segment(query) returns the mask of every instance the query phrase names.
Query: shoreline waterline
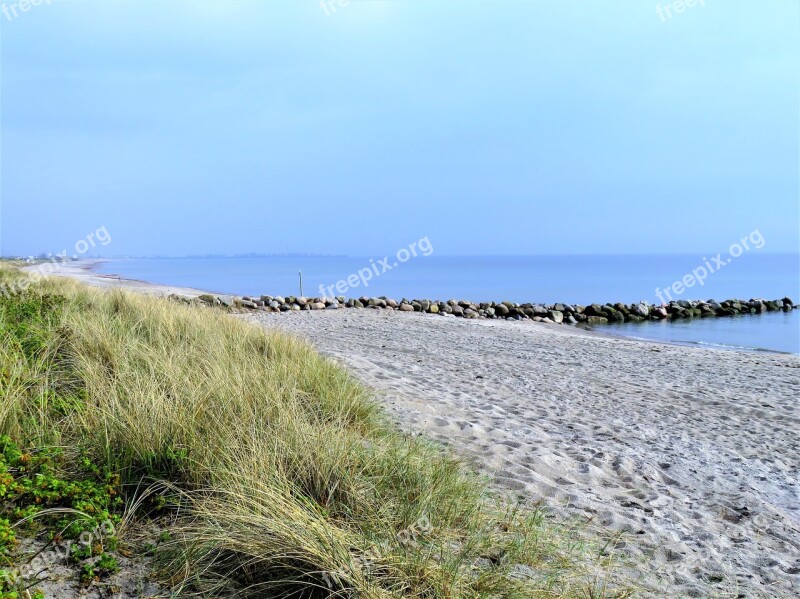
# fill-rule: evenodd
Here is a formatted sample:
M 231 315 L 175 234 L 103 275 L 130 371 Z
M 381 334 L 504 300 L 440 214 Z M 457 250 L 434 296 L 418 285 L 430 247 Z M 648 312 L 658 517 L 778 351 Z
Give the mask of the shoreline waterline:
M 94 285 L 106 287 L 124 287 L 143 292 L 197 298 L 204 296 L 223 297 L 233 305 L 234 299 L 243 309 L 257 310 L 294 311 L 308 309 L 323 309 L 316 300 L 324 300 L 324 309 L 330 309 L 337 305 L 351 308 L 357 307 L 360 300 L 377 304 L 369 307 L 409 311 L 437 312 L 440 307 L 443 313 L 449 310 L 456 316 L 479 319 L 496 319 L 529 320 L 537 322 L 574 324 L 574 328 L 597 335 L 692 347 L 701 347 L 725 351 L 745 351 L 800 354 L 800 341 L 795 345 L 793 338 L 786 343 L 773 343 L 774 347 L 764 347 L 751 343 L 726 343 L 716 341 L 713 336 L 708 339 L 665 334 L 661 324 L 667 327 L 686 322 L 691 327 L 705 329 L 708 320 L 723 320 L 720 315 L 703 314 L 684 318 L 680 312 L 697 311 L 697 300 L 682 300 L 667 306 L 649 305 L 647 311 L 661 310 L 657 318 L 651 315 L 646 318 L 630 312 L 637 309 L 643 313 L 645 304 L 593 304 L 583 307 L 583 313 L 574 311 L 575 306 L 567 304 L 522 304 L 489 302 L 475 303 L 464 301 L 434 302 L 422 299 L 423 305 L 413 300 L 401 301 L 362 297 L 341 302 L 334 298 L 307 298 L 304 306 L 295 303 L 298 298 L 278 296 L 239 296 L 196 288 L 170 285 L 101 272 L 103 267 L 119 261 L 101 259 L 88 259 L 52 265 L 53 274 L 73 277 Z M 776 312 L 765 302 L 757 309 L 765 314 L 744 315 L 762 317 Z M 738 314 L 734 308 L 730 315 L 737 319 L 743 308 L 748 312 L 755 309 L 742 302 Z M 729 302 L 742 300 L 727 300 L 718 304 L 721 311 L 731 311 Z M 709 311 L 708 302 L 701 302 L 704 310 Z M 31 265 L 24 270 L 37 270 L 37 265 Z M 622 308 L 628 313 L 628 317 L 617 308 Z M 276 299 L 285 300 L 275 306 Z M 628 319 L 645 320 L 633 323 Z

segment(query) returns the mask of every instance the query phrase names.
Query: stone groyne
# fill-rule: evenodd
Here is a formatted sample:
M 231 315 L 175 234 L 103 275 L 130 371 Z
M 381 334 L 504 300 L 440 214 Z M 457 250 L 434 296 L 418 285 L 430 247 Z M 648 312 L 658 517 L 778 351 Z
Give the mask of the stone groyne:
M 668 320 L 731 316 L 741 314 L 759 314 L 767 312 L 788 311 L 798 307 L 787 297 L 775 300 L 757 299 L 744 300 L 732 299 L 719 302 L 715 300 L 679 300 L 660 305 L 643 302 L 631 304 L 618 303 L 594 304 L 586 305 L 559 303 L 549 305 L 537 303 L 491 302 L 475 303 L 463 300 L 436 301 L 425 299 L 403 299 L 399 301 L 387 297 L 333 298 L 316 298 L 264 295 L 259 297 L 204 294 L 196 298 L 170 296 L 186 302 L 197 302 L 211 306 L 219 306 L 250 311 L 283 312 L 315 310 L 360 309 L 394 310 L 402 312 L 415 312 L 478 319 L 532 320 L 537 322 L 602 324 L 612 322 L 640 322 L 650 320 Z

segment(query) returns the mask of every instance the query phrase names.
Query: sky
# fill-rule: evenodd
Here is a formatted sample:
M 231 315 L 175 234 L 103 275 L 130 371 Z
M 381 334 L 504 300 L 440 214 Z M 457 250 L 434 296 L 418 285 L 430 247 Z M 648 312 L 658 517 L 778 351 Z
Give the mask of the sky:
M 800 244 L 800 2 L 793 0 L 685 0 L 683 6 L 661 0 L 567 1 L 374 0 L 200 1 L 195 2 L 39 0 L 36 6 L 5 0 L 0 17 L 0 254 L 58 253 L 101 229 L 110 241 L 89 253 L 102 256 L 267 253 L 382 255 L 427 236 L 441 255 L 716 253 L 758 228 L 766 241 L 765 252 L 797 251 Z

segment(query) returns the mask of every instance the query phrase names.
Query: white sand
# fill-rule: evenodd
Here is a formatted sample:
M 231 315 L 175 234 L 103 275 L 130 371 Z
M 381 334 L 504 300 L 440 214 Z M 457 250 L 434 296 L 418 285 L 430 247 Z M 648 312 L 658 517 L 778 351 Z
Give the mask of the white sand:
M 375 390 L 404 428 L 427 433 L 469 456 L 502 487 L 519 493 L 526 501 L 541 501 L 563 515 L 587 515 L 606 527 L 625 532 L 625 553 L 638 562 L 637 571 L 647 596 L 800 597 L 800 411 L 800 356 L 759 353 L 737 353 L 666 345 L 584 334 L 570 327 L 526 322 L 480 321 L 374 310 L 330 311 L 248 315 L 244 318 L 305 336 L 323 352 L 338 359 Z

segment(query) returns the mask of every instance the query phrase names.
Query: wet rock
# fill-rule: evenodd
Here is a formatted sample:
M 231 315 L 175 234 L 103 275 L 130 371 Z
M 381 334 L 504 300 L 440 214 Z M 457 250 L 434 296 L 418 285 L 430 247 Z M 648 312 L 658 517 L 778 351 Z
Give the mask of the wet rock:
M 593 315 L 588 315 L 586 322 L 590 324 L 605 324 L 609 322 L 606 317 Z

